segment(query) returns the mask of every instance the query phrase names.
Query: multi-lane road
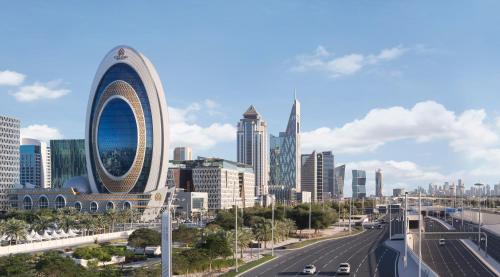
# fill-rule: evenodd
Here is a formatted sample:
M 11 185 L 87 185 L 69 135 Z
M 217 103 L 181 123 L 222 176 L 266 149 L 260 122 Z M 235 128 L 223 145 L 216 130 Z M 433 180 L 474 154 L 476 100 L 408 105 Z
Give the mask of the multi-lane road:
M 438 240 L 424 240 L 422 242 L 422 255 L 424 262 L 432 268 L 435 272 L 441 276 L 479 276 L 477 277 L 497 276 L 492 272 L 468 249 L 458 240 L 446 240 L 444 245 L 440 245 Z M 426 231 L 431 232 L 447 232 L 448 230 L 438 222 L 433 220 L 429 220 L 425 224 Z
M 388 227 L 386 223 L 382 229 L 373 229 L 367 230 L 363 233 L 355 236 L 333 240 L 325 241 L 297 250 L 280 250 L 279 257 L 268 263 L 261 266 L 242 275 L 246 277 L 267 276 L 296 276 L 301 275 L 303 268 L 309 264 L 314 264 L 317 268 L 316 276 L 334 276 L 339 264 L 346 262 L 350 264 L 351 268 L 351 276 L 397 276 L 397 262 L 398 253 L 385 246 L 383 242 L 389 238 Z

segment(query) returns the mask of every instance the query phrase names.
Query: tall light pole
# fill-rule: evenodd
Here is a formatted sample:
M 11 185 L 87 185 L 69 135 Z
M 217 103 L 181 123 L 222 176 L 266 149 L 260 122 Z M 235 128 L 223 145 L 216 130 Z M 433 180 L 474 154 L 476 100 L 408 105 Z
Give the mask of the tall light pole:
M 475 183 L 477 184 L 473 184 L 479 188 L 479 202 L 478 200 L 479 208 L 478 226 L 478 250 L 480 250 L 480 243 L 481 245 L 480 238 L 481 220 L 481 189 L 480 189 L 483 184 L 479 183 Z
M 422 223 L 423 221 L 421 220 L 422 216 L 421 207 L 421 190 L 419 189 L 419 226 L 419 272 L 418 276 L 421 277 L 422 256 L 421 249 L 422 231 Z
M 172 275 L 172 232 L 171 215 L 172 203 L 175 196 L 175 186 L 172 187 L 167 190 L 167 196 L 169 196 L 167 204 L 167 209 L 163 213 L 161 219 L 161 234 L 162 266 L 162 277 L 171 277 Z
M 274 255 L 274 215 L 275 199 L 273 194 L 272 200 L 273 198 L 272 203 L 272 249 L 271 253 L 273 257 Z
M 351 234 L 351 222 L 352 212 L 351 208 L 352 202 L 352 197 L 350 198 L 349 207 L 349 234 Z
M 309 238 L 310 236 L 311 229 L 312 213 L 312 199 L 310 199 L 309 204 Z
M 389 211 L 389 226 L 390 240 L 392 240 L 392 211 L 391 211 L 392 209 L 390 204 L 390 200 L 388 205 Z
M 404 268 L 408 267 L 407 266 L 407 229 L 406 231 L 407 225 L 407 198 L 408 192 L 405 192 L 405 206 L 403 216 L 404 214 L 404 226 L 403 230 L 404 234 L 405 252 L 404 259 Z

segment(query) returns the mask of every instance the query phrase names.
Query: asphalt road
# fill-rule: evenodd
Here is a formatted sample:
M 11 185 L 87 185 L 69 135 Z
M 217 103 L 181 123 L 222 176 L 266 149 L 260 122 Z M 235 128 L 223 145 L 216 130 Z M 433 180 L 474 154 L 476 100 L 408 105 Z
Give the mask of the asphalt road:
M 321 242 L 299 250 L 281 250 L 280 256 L 274 260 L 242 275 L 246 277 L 267 276 L 296 276 L 300 275 L 304 267 L 308 264 L 314 264 L 317 268 L 316 276 L 334 276 L 339 264 L 345 262 L 349 263 L 351 267 L 351 276 L 396 276 L 396 260 L 398 253 L 384 246 L 383 243 L 389 236 L 387 223 L 383 229 L 370 229 L 361 234 L 351 237 Z
M 500 262 L 500 238 L 492 233 L 487 231 L 483 227 L 481 231 L 487 234 L 488 245 L 487 250 L 488 254 L 496 260 Z M 477 224 L 464 220 L 464 226 L 462 229 L 462 223 L 459 218 L 457 223 L 457 221 L 454 222 L 454 227 L 458 230 L 466 232 L 477 232 L 478 228 L 477 229 Z M 486 245 L 482 241 L 481 247 L 484 251 Z M 477 236 L 474 236 L 473 242 L 477 244 Z M 451 219 L 447 222 L 451 224 Z
M 446 240 L 446 244 L 444 246 L 440 246 L 438 240 L 422 240 L 422 255 L 424 262 L 428 265 L 438 274 L 442 277 L 449 276 L 476 276 L 480 277 L 497 276 L 484 265 L 484 264 L 477 259 L 473 253 L 468 250 L 459 240 Z M 447 231 L 446 228 L 436 221 L 432 220 L 425 223 L 426 231 L 441 232 Z

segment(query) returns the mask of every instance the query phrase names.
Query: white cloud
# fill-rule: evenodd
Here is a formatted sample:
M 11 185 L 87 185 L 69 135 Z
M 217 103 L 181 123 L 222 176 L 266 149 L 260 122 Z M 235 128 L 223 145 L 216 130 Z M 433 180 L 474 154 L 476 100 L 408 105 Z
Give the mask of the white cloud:
M 26 77 L 25 75 L 14 71 L 6 70 L 4 71 L 0 71 L 0 85 L 17 86 L 21 84 L 24 80 Z
M 232 142 L 236 140 L 236 129 L 234 125 L 226 123 L 213 123 L 207 126 L 202 126 L 195 122 L 200 113 L 207 113 L 216 112 L 216 108 L 220 105 L 212 100 L 205 100 L 202 104 L 198 103 L 193 103 L 184 108 L 179 108 L 169 107 L 171 138 L 171 143 L 173 147 L 178 146 L 189 146 L 195 150 L 208 150 L 221 143 Z
M 409 48 L 404 48 L 400 46 L 381 50 L 378 54 L 371 54 L 365 55 L 357 53 L 353 53 L 338 57 L 336 57 L 324 47 L 320 45 L 316 49 L 312 54 L 300 55 L 296 57 L 296 63 L 292 68 L 293 71 L 303 72 L 314 71 L 324 72 L 333 77 L 339 77 L 353 74 L 361 70 L 366 66 L 375 65 L 381 62 L 393 60 L 398 58 L 407 52 Z
M 468 110 L 457 116 L 454 112 L 448 110 L 442 105 L 433 101 L 418 102 L 411 110 L 398 106 L 382 109 L 374 109 L 368 112 L 364 118 L 355 120 L 337 128 L 322 127 L 302 134 L 302 145 L 305 150 L 322 149 L 332 149 L 338 153 L 361 153 L 373 151 L 389 142 L 407 139 L 411 139 L 421 143 L 437 139 L 447 139 L 451 148 L 457 152 L 468 152 L 472 149 L 481 148 L 495 144 L 498 140 L 498 135 L 485 122 L 486 114 L 484 110 Z
M 22 127 L 20 131 L 21 133 L 21 137 L 24 138 L 28 138 L 37 139 L 43 141 L 48 142 L 52 139 L 59 139 L 63 138 L 63 136 L 59 130 L 55 128 L 50 127 L 47 125 L 43 124 L 43 125 L 36 124 L 23 128 Z
M 62 88 L 60 87 L 62 83 L 59 79 L 54 81 L 52 81 L 45 83 L 35 82 L 34 84 L 20 87 L 17 91 L 11 94 L 19 101 L 22 102 L 29 102 L 38 100 L 43 99 L 56 99 L 66 95 L 71 91 L 68 89 Z

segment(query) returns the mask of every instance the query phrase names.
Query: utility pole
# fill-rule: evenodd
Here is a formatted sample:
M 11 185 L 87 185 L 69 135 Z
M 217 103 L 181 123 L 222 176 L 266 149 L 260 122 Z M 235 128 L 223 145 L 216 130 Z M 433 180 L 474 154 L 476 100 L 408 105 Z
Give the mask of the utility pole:
M 423 221 L 421 220 L 422 216 L 421 207 L 421 190 L 419 190 L 419 275 L 417 276 L 421 277 L 422 258 L 421 248 L 422 232 L 422 223 Z
M 310 236 L 311 228 L 312 212 L 312 199 L 310 199 L 309 204 L 309 238 Z
M 389 211 L 389 226 L 390 240 L 392 240 L 392 211 L 390 203 L 390 200 L 388 205 Z
M 275 200 L 273 195 L 272 208 L 272 249 L 271 253 L 273 257 L 274 255 L 274 214 Z
M 352 202 L 352 197 L 350 198 L 349 207 L 349 234 L 351 234 L 351 222 L 352 212 L 351 208 Z
M 406 231 L 407 225 L 407 198 L 408 192 L 405 192 L 405 206 L 403 215 L 404 217 L 404 226 L 403 230 L 404 234 L 405 252 L 404 257 L 404 268 L 407 268 L 407 229 Z
M 479 207 L 478 227 L 478 250 L 480 250 L 481 243 L 480 239 L 481 221 L 481 189 L 479 189 L 479 197 L 478 201 Z M 476 183 L 475 186 L 477 186 L 479 188 L 484 184 L 478 183 Z

